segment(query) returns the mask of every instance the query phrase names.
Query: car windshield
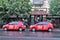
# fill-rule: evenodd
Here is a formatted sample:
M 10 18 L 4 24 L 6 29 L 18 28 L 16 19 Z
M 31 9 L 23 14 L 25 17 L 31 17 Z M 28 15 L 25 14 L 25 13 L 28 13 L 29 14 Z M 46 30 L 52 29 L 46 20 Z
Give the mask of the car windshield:
M 8 24 L 19 24 L 21 22 L 11 22 Z
M 41 25 L 44 24 L 48 24 L 50 22 L 38 22 L 40 23 L 36 23 Z

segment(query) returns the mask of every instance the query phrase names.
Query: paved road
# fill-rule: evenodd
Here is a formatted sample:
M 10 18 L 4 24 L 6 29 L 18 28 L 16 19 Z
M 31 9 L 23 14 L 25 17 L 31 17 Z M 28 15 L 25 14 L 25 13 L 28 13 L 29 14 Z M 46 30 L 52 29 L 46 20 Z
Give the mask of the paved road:
M 41 31 L 37 32 L 29 32 L 29 30 L 25 30 L 24 32 L 14 31 L 4 31 L 0 30 L 0 40 L 60 40 L 60 31 L 56 30 L 58 31 L 48 32 L 41 32 L 43 31 L 39 32 Z

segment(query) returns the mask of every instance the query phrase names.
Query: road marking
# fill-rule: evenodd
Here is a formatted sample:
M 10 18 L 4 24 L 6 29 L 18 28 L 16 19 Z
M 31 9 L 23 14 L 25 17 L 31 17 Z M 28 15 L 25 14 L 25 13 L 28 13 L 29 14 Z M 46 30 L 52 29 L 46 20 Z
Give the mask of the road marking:
M 21 37 L 9 36 L 0 36 L 0 38 L 10 38 L 15 39 L 13 38 L 17 39 L 16 38 L 28 39 L 56 39 L 54 40 L 59 39 L 60 39 L 60 38 L 50 38 L 38 37 Z

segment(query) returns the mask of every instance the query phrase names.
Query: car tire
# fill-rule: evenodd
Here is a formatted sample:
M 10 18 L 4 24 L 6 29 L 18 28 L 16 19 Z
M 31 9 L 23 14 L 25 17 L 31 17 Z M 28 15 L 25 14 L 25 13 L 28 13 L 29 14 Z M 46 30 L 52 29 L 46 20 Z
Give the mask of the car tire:
M 7 31 L 7 28 L 4 28 L 4 31 Z
M 52 32 L 52 28 L 50 28 L 49 27 L 48 32 Z
M 32 32 L 35 32 L 37 30 L 34 28 L 32 28 Z
M 21 28 L 19 28 L 19 31 L 22 32 L 24 30 Z

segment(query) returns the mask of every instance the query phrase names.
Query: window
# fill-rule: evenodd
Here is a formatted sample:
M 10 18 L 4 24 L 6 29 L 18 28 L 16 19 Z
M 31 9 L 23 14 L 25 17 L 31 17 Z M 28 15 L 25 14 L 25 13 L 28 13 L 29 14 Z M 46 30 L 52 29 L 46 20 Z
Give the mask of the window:
M 11 22 L 8 24 L 19 24 L 21 22 Z
M 40 0 L 36 1 L 38 0 L 33 0 L 33 4 L 43 4 L 44 0 Z
M 48 24 L 48 22 L 41 22 L 37 23 L 37 25 L 39 25 Z

